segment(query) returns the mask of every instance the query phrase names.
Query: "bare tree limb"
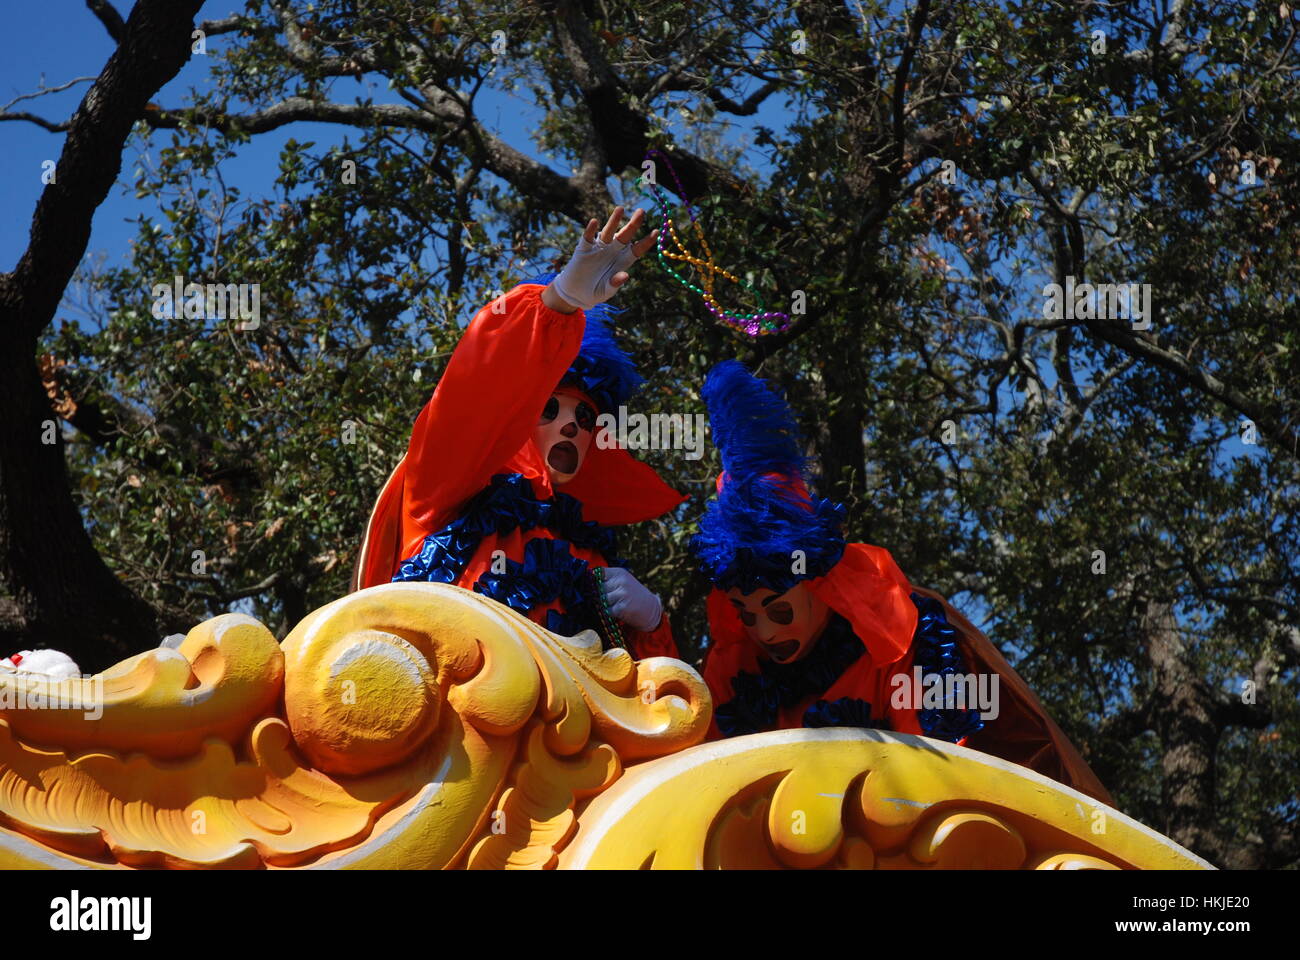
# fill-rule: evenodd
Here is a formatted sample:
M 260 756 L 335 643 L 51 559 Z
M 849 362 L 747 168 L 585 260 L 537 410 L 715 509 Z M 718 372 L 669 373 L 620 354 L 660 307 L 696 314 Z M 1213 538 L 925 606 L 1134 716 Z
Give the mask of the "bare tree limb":
M 125 22 L 114 6 L 107 0 L 86 0 L 86 5 L 102 23 L 112 39 L 119 44 L 123 40 L 126 30 Z
M 1177 379 L 1225 405 L 1254 422 L 1261 432 L 1277 442 L 1283 453 L 1292 458 L 1300 457 L 1300 437 L 1295 430 L 1295 426 L 1280 413 L 1265 408 L 1255 403 L 1205 369 L 1197 366 L 1173 351 L 1159 345 L 1153 338 L 1141 337 L 1121 323 L 1094 319 L 1083 322 L 1093 336 L 1117 347 L 1138 359 L 1148 361 L 1174 374 Z

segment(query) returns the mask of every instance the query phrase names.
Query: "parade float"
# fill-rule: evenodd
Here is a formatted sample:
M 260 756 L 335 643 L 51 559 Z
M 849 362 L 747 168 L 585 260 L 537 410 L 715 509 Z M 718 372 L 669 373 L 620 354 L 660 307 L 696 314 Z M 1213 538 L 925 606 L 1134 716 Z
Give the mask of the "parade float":
M 713 712 L 708 689 L 694 668 L 665 656 L 636 661 L 623 649 L 604 650 L 596 633 L 560 637 L 496 601 L 454 586 L 410 581 L 361 589 L 312 612 L 281 641 L 248 615 L 224 614 L 198 625 L 178 644 L 145 651 L 94 677 L 59 680 L 9 667 L 0 668 L 0 867 L 8 869 L 247 868 L 287 869 L 628 869 L 841 868 L 1204 869 L 1211 865 L 1111 807 L 1022 766 L 934 739 L 870 729 L 792 729 L 704 742 Z

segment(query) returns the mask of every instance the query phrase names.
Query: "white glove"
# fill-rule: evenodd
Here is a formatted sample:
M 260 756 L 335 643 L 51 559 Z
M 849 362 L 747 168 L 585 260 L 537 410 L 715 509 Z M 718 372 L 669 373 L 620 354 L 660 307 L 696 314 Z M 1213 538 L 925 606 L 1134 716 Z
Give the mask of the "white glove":
M 615 239 L 606 244 L 598 232 L 595 241 L 588 241 L 585 236 L 581 236 L 574 254 L 552 283 L 555 292 L 563 300 L 585 310 L 611 298 L 619 290 L 609 282 L 614 275 L 625 269 L 637 259 L 630 243 L 623 243 Z
M 630 572 L 622 568 L 606 568 L 604 575 L 607 599 L 611 613 L 621 621 L 642 632 L 650 632 L 659 626 L 662 616 L 662 605 L 660 599 L 639 582 Z

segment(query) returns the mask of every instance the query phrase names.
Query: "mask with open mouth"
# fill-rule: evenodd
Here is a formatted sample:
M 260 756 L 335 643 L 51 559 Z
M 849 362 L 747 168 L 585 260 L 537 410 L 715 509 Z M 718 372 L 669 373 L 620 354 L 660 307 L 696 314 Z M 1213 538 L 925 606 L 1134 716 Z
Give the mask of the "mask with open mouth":
M 779 594 L 765 587 L 746 594 L 735 588 L 727 591 L 727 598 L 736 609 L 748 636 L 775 662 L 785 664 L 801 660 L 809 654 L 829 621 L 830 608 L 802 582 Z
M 563 484 L 577 475 L 588 452 L 594 435 L 597 414 L 594 403 L 582 391 L 561 386 L 552 394 L 541 413 L 535 432 L 535 442 L 546 463 L 553 484 Z

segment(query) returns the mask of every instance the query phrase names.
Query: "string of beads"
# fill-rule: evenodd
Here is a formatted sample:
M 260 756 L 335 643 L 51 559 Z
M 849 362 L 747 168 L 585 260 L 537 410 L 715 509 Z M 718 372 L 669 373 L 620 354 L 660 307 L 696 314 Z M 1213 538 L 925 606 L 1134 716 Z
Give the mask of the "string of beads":
M 666 155 L 656 148 L 650 148 L 644 157 L 651 162 L 651 172 L 655 169 L 656 158 L 667 168 L 677 186 L 677 193 L 684 200 L 696 238 L 704 253 L 704 258 L 694 255 L 682 240 L 669 214 L 669 206 L 663 189 L 656 176 L 638 178 L 637 184 L 654 202 L 660 213 L 661 224 L 656 250 L 660 266 L 678 282 L 702 298 L 707 308 L 722 322 L 753 337 L 781 333 L 792 325 L 793 319 L 788 313 L 766 310 L 762 297 L 752 284 L 716 264 L 694 206 L 688 199 L 677 172 Z M 720 305 L 714 291 L 715 277 L 720 277 L 746 289 L 758 302 L 760 311 L 748 314 L 731 312 Z M 693 284 L 670 265 L 669 260 L 689 264 L 698 270 L 702 286 Z
M 627 649 L 627 645 L 618 621 L 612 614 L 607 598 L 605 584 L 605 567 L 595 567 L 588 570 L 594 584 L 594 603 L 600 620 L 602 632 L 610 643 Z

